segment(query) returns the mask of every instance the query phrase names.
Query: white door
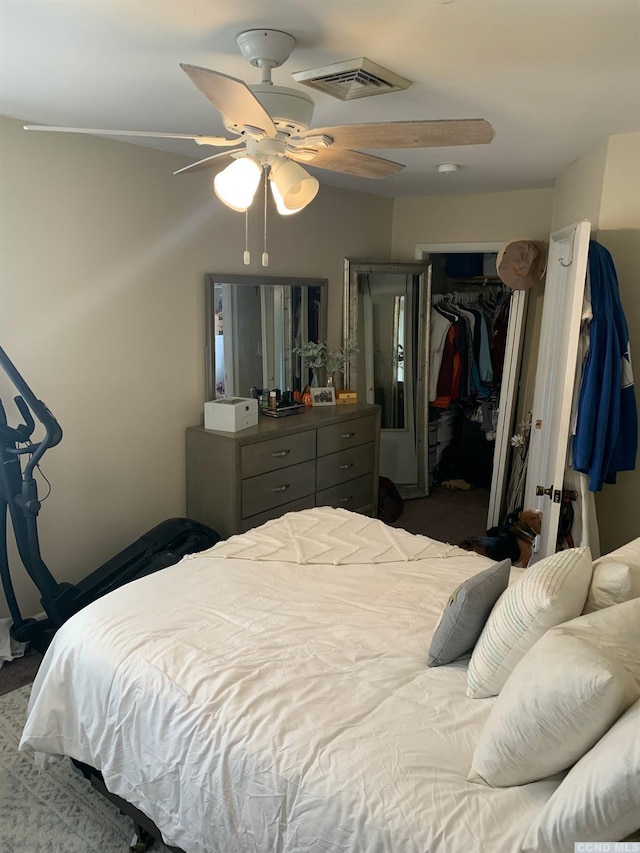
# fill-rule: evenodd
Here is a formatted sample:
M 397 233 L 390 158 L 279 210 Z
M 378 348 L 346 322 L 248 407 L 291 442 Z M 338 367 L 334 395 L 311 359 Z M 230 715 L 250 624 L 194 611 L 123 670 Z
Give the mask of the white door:
M 542 513 L 542 529 L 533 559 L 539 559 L 555 552 L 570 429 L 572 403 L 591 225 L 588 219 L 553 233 L 550 239 L 534 397 L 528 467 L 524 503 L 525 509 L 539 509 Z

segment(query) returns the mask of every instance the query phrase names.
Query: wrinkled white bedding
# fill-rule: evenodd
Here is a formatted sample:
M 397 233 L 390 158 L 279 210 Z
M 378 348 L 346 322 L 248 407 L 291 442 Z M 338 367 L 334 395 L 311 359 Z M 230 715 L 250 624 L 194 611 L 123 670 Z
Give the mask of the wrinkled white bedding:
M 489 565 L 486 558 L 386 527 L 380 522 L 340 510 L 316 509 L 285 517 L 264 527 L 274 546 L 271 559 L 251 559 L 251 548 L 264 548 L 264 529 L 220 543 L 209 551 L 130 584 L 85 608 L 59 630 L 37 674 L 20 749 L 73 757 L 101 770 L 108 788 L 145 812 L 161 828 L 165 841 L 190 853 L 383 853 L 516 853 L 531 821 L 558 784 L 554 779 L 510 789 L 492 789 L 465 781 L 472 754 L 492 701 L 466 698 L 466 661 L 432 670 L 426 667 L 428 645 L 444 604 L 457 583 Z M 333 551 L 327 525 L 342 528 L 336 537 L 385 545 L 366 563 L 349 561 L 338 543 Z M 316 554 L 314 528 L 324 543 Z

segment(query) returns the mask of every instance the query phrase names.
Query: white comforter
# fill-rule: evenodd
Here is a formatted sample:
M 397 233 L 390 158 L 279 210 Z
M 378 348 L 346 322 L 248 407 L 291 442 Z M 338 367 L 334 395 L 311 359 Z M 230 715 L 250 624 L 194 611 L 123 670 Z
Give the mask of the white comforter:
M 510 789 L 494 789 L 465 781 L 474 747 L 493 700 L 466 699 L 466 662 L 430 670 L 426 665 L 429 642 L 445 602 L 458 583 L 488 565 L 486 558 L 384 526 L 381 522 L 348 512 L 322 508 L 291 514 L 115 591 L 77 614 L 58 632 L 42 664 L 33 689 L 20 749 L 53 755 L 69 755 L 101 770 L 108 788 L 148 814 L 160 828 L 166 842 L 192 853 L 300 853 L 428 853 L 515 853 L 532 819 L 559 782 L 555 779 Z

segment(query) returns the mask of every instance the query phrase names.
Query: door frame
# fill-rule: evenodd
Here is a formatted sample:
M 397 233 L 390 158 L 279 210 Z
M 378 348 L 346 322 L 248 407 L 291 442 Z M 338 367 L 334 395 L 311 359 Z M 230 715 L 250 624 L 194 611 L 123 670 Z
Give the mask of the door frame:
M 510 438 L 513 433 L 524 336 L 528 291 L 516 290 L 513 294 L 509 315 L 498 414 L 492 471 L 492 479 L 487 518 L 487 529 L 500 523 L 507 487 L 508 461 L 510 457 Z M 423 262 L 428 262 L 430 254 L 455 253 L 498 253 L 508 240 L 497 242 L 424 243 L 415 244 L 415 258 Z

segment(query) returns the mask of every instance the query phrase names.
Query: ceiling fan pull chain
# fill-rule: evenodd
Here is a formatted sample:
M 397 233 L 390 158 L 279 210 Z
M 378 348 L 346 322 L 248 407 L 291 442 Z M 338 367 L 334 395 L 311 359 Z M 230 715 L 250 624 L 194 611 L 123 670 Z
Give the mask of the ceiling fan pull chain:
M 243 258 L 245 266 L 250 264 L 250 254 L 248 244 L 248 207 L 245 211 L 245 248 Z
M 264 250 L 262 256 L 262 263 L 263 267 L 267 267 L 269 263 L 269 256 L 267 250 L 267 194 L 268 196 L 267 189 L 268 184 L 267 177 L 267 169 L 263 168 L 264 182 Z

